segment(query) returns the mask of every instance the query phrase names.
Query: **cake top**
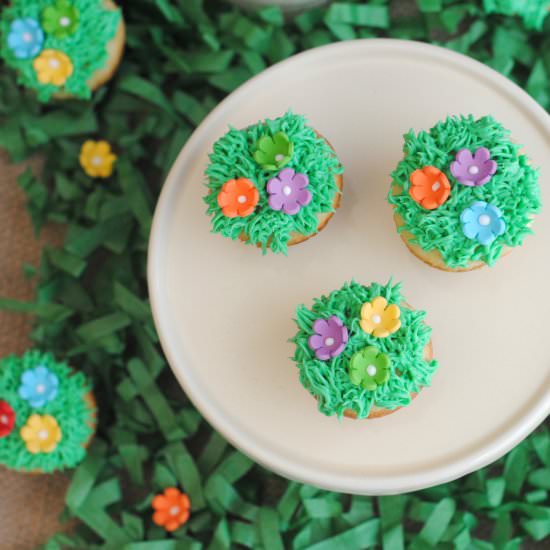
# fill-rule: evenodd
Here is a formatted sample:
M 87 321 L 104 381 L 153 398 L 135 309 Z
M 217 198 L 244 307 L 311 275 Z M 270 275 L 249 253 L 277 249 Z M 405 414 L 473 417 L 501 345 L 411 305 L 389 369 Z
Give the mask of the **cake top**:
M 414 242 L 426 251 L 436 249 L 450 268 L 467 267 L 471 261 L 482 261 L 492 266 L 506 248 L 521 245 L 526 235 L 531 233 L 530 225 L 533 217 L 541 208 L 538 170 L 531 166 L 528 158 L 519 152 L 520 146 L 511 141 L 508 130 L 489 115 L 476 120 L 472 115 L 446 118 L 428 131 L 421 131 L 416 136 L 412 130 L 405 134 L 404 157 L 392 174 L 392 183 L 388 200 L 404 223 L 398 231 L 407 231 L 414 235 Z
M 231 129 L 214 144 L 209 166 L 206 171 L 208 192 L 204 199 L 208 206 L 207 213 L 212 216 L 212 231 L 234 239 L 242 239 L 253 245 L 261 246 L 264 253 L 268 248 L 277 253 L 286 253 L 289 242 L 295 232 L 309 237 L 318 231 L 319 215 L 333 212 L 335 199 L 340 191 L 334 177 L 342 173 L 342 168 L 334 152 L 328 143 L 307 125 L 304 117 L 289 112 L 273 120 L 266 120 L 242 130 Z
M 3 8 L 0 20 L 0 54 L 9 66 L 17 70 L 18 83 L 37 91 L 38 97 L 41 101 L 48 101 L 55 92 L 67 93 L 75 97 L 88 98 L 92 95 L 88 82 L 95 71 L 104 67 L 108 58 L 107 44 L 114 37 L 121 19 L 120 9 L 109 9 L 103 0 L 12 0 L 10 7 Z
M 94 411 L 85 399 L 91 388 L 83 374 L 75 372 L 64 363 L 56 362 L 51 355 L 34 350 L 26 352 L 22 357 L 11 356 L 0 361 L 0 464 L 16 470 L 50 472 L 75 466 L 84 458 L 86 451 L 84 446 L 93 433 Z
M 296 345 L 294 360 L 299 368 L 301 384 L 317 399 L 319 410 L 326 415 L 336 415 L 341 418 L 345 411 L 352 411 L 360 418 L 367 418 L 373 406 L 391 410 L 409 404 L 413 395 L 429 384 L 439 365 L 434 359 L 426 359 L 426 348 L 430 341 L 431 329 L 424 322 L 425 312 L 411 309 L 404 303 L 400 285 L 372 283 L 369 287 L 352 281 L 341 288 L 315 300 L 312 307 L 299 306 L 296 311 L 296 321 L 299 330 L 293 340 Z

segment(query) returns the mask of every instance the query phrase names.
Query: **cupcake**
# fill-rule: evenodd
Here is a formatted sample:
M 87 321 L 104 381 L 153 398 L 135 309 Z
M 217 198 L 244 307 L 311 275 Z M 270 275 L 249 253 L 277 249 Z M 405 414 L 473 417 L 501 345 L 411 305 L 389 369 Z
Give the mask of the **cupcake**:
M 0 464 L 17 471 L 36 473 L 47 473 L 74 467 L 84 458 L 96 426 L 96 406 L 89 382 L 82 373 L 77 373 L 64 363 L 56 362 L 50 354 L 30 350 L 21 357 L 11 356 L 0 361 Z
M 532 167 L 528 158 L 509 137 L 510 132 L 492 117 L 486 116 L 476 120 L 472 115 L 448 118 L 443 122 L 439 122 L 427 132 L 422 130 L 416 136 L 412 130 L 404 136 L 404 156 L 392 174 L 392 182 L 388 200 L 394 209 L 394 218 L 399 234 L 412 253 L 431 266 L 448 271 L 466 271 L 493 264 L 514 247 L 520 246 L 531 231 L 532 220 L 541 207 L 538 170 Z
M 304 117 L 290 112 L 273 120 L 267 120 L 241 130 L 231 129 L 214 144 L 206 172 L 208 192 L 204 199 L 208 207 L 213 232 L 260 247 L 264 253 L 269 249 L 276 253 L 286 254 L 288 247 L 302 242 L 315 235 L 324 228 L 338 207 L 343 186 L 342 169 L 334 151 L 328 141 L 307 124 Z
M 0 18 L 0 54 L 8 65 L 17 71 L 18 82 L 24 86 L 35 90 L 40 100 L 46 102 L 52 97 L 61 98 L 75 97 L 87 99 L 91 97 L 91 93 L 111 78 L 121 60 L 125 41 L 125 27 L 120 9 L 110 0 L 13 0 L 10 7 L 3 9 Z
M 341 288 L 315 300 L 312 307 L 299 306 L 296 311 L 297 333 L 292 340 L 296 346 L 294 360 L 299 370 L 300 382 L 317 401 L 319 411 L 328 416 L 334 415 L 360 419 L 385 416 L 410 403 L 423 387 L 429 386 L 439 363 L 433 359 L 430 328 L 424 323 L 426 312 L 412 309 L 403 299 L 400 284 L 393 285 L 391 281 L 386 285 L 375 283 L 365 286 L 352 281 Z

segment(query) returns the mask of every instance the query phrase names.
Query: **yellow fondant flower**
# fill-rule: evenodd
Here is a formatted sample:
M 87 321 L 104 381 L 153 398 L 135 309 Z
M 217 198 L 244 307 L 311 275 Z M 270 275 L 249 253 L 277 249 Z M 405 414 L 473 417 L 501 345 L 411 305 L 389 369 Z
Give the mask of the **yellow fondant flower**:
M 401 327 L 400 314 L 400 308 L 395 304 L 388 305 L 387 300 L 381 296 L 377 296 L 370 302 L 364 303 L 361 310 L 361 318 L 360 325 L 363 331 L 376 337 L 382 338 L 386 337 L 395 332 Z
M 64 53 L 58 50 L 47 49 L 42 51 L 38 57 L 33 62 L 33 66 L 36 72 L 39 82 L 43 84 L 52 84 L 56 86 L 62 86 L 73 73 L 73 65 L 69 57 Z
M 21 438 L 25 441 L 27 449 L 31 454 L 44 453 L 50 453 L 54 451 L 62 437 L 62 432 L 55 418 L 49 415 L 43 415 L 33 414 L 28 419 L 26 424 L 21 428 L 20 432 Z
M 96 177 L 107 178 L 113 173 L 113 165 L 117 158 L 112 152 L 110 144 L 105 141 L 99 141 L 87 140 L 82 146 L 79 159 L 82 167 L 87 174 L 92 177 Z

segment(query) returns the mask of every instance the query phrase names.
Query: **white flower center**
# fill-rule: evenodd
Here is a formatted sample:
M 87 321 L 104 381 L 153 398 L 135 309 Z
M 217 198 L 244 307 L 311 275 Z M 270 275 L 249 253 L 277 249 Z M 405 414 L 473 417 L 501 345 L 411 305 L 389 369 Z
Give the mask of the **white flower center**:
M 478 223 L 482 226 L 487 226 L 490 224 L 491 220 L 490 216 L 486 214 L 481 214 L 478 219 Z
M 42 430 L 40 430 L 37 435 L 40 440 L 44 440 L 48 439 L 49 435 L 48 431 L 44 429 Z
M 32 41 L 32 36 L 30 32 L 24 32 L 22 36 L 24 42 L 28 42 L 27 43 Z
M 375 366 L 371 364 L 370 366 L 369 364 L 366 370 L 367 374 L 372 377 L 372 376 L 376 375 L 377 371 L 377 370 L 376 366 Z
M 472 175 L 475 175 L 479 173 L 479 167 L 475 165 L 473 165 L 468 168 L 468 173 Z
M 179 514 L 180 512 L 180 508 L 178 506 L 174 506 L 170 508 L 170 514 L 173 516 L 175 516 Z
M 441 185 L 439 182 L 435 182 L 432 186 L 431 188 L 433 192 L 435 192 L 440 189 Z
M 242 204 L 246 203 L 247 199 L 248 198 L 244 195 L 240 195 L 239 197 L 238 195 L 237 201 L 241 204 Z
M 0 416 L 0 423 L 5 424 L 9 423 L 8 422 L 8 416 L 4 414 Z
M 43 384 L 38 384 L 36 387 L 36 392 L 40 394 L 42 394 L 44 393 L 46 388 L 45 387 Z
M 61 26 L 66 27 L 70 25 L 71 21 L 69 17 L 65 16 L 64 16 L 60 18 L 59 23 Z
M 381 321 L 381 316 L 377 314 L 373 314 L 375 315 L 372 315 L 371 320 L 374 324 L 379 324 Z
M 52 69 L 56 69 L 59 68 L 60 64 L 59 60 L 57 59 L 50 59 L 49 61 L 49 65 Z
M 282 190 L 284 195 L 287 196 L 291 194 L 292 193 L 292 189 L 289 185 L 285 185 Z
M 94 166 L 98 166 L 102 164 L 102 158 L 99 156 L 94 156 L 93 158 L 92 156 L 91 162 Z
M 334 345 L 335 341 L 334 338 L 330 337 L 327 337 L 324 341 L 325 346 L 329 347 L 333 345 Z
M 280 153 L 275 155 L 275 159 L 277 162 L 281 162 L 284 158 L 284 155 Z

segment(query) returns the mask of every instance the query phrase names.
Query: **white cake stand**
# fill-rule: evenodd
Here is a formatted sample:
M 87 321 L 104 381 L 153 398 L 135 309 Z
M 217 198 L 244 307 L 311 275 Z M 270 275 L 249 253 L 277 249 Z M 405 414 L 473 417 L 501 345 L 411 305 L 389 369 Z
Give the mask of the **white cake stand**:
M 162 345 L 178 381 L 207 420 L 239 449 L 267 467 L 287 477 L 337 491 L 366 494 L 387 494 L 409 491 L 449 481 L 494 461 L 527 436 L 550 412 L 550 348 L 547 331 L 550 320 L 550 216 L 547 208 L 534 222 L 535 235 L 493 267 L 463 274 L 444 273 L 426 266 L 410 254 L 397 235 L 385 197 L 390 181 L 389 173 L 402 156 L 402 134 L 411 128 L 426 129 L 449 114 L 493 115 L 507 126 L 540 168 L 544 204 L 550 205 L 550 123 L 547 113 L 514 84 L 487 67 L 457 53 L 424 44 L 391 40 L 371 40 L 340 43 L 303 53 L 277 65 L 238 88 L 207 117 L 182 150 L 166 182 L 156 210 L 149 251 L 149 281 L 152 306 Z M 442 365 L 430 388 L 424 390 L 410 406 L 380 420 L 358 421 L 325 417 L 317 411 L 314 399 L 300 386 L 297 369 L 290 360 L 294 347 L 287 341 L 297 330 L 292 320 L 296 305 L 337 288 L 346 280 L 386 282 L 390 277 L 403 281 L 406 301 L 428 312 L 427 322 L 432 326 L 435 355 Z M 211 234 L 204 202 L 204 172 L 212 145 L 231 125 L 239 128 L 290 109 L 306 115 L 314 127 L 331 141 L 346 169 L 343 205 L 323 233 L 289 251 L 288 257 L 271 254 L 263 257 L 258 249 Z

